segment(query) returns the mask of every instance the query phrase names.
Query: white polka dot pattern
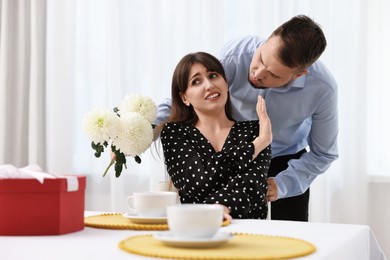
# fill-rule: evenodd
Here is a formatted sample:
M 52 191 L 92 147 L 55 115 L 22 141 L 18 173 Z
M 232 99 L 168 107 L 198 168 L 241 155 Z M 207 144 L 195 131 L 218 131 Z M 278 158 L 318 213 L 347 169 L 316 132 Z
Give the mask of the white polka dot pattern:
M 271 150 L 270 145 L 265 149 L 253 160 L 254 147 L 252 142 L 259 134 L 259 121 L 237 122 L 233 125 L 221 151 L 217 153 L 208 141 L 196 127 L 174 123 L 167 123 L 162 130 L 161 137 L 167 171 L 179 192 L 181 203 L 220 203 L 230 208 L 232 217 L 237 218 L 266 218 L 268 209 L 266 201 L 267 181 L 267 173 L 271 159 Z

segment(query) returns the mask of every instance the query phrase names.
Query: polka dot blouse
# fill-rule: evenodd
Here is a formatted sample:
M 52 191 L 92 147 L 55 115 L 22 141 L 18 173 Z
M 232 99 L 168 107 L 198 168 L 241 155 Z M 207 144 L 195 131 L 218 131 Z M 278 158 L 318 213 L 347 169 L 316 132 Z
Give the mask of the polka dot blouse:
M 217 153 L 210 143 L 196 127 L 174 123 L 165 123 L 161 133 L 161 140 L 168 173 L 178 191 L 182 203 L 203 203 L 212 204 L 217 203 L 227 206 L 231 211 L 232 218 L 266 218 L 268 209 L 266 200 L 267 182 L 267 173 L 271 159 L 271 146 L 266 147 L 253 161 L 254 146 L 252 142 L 259 134 L 259 121 L 243 121 L 235 123 L 232 127 L 221 151 Z

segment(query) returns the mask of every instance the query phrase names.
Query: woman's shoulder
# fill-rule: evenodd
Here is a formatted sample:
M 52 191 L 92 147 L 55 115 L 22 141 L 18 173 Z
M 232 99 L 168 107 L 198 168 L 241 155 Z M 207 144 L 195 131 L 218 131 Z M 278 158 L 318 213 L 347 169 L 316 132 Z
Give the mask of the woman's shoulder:
M 237 121 L 234 126 L 234 132 L 247 132 L 247 133 L 251 132 L 253 133 L 258 132 L 259 126 L 259 120 L 249 120 L 247 121 Z
M 248 120 L 246 121 L 238 121 L 235 123 L 236 127 L 244 128 L 245 127 L 254 127 L 259 125 L 259 120 Z
M 164 123 L 164 128 L 174 127 L 178 127 L 182 126 L 182 124 L 174 122 L 168 122 Z
M 178 132 L 186 132 L 190 131 L 193 127 L 189 125 L 185 125 L 180 123 L 172 122 L 168 122 L 166 123 L 165 123 L 162 129 L 161 134 L 165 133 Z
M 164 123 L 164 124 L 162 128 L 162 132 L 166 131 L 170 131 L 175 129 L 179 129 L 183 127 L 183 125 L 175 122 L 168 122 Z

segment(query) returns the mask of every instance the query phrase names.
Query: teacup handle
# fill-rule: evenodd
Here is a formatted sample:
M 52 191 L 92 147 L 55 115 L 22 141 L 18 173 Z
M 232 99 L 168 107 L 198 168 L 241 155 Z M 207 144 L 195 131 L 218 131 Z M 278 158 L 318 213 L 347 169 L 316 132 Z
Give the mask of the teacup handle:
M 130 213 L 136 214 L 136 211 L 134 205 L 134 199 L 133 195 L 131 195 L 127 197 L 127 203 L 129 210 L 130 208 Z

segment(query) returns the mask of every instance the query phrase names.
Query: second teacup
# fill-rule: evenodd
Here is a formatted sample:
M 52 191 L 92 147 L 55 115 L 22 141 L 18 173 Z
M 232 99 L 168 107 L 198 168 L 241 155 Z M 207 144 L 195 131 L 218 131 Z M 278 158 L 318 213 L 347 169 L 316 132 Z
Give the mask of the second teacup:
M 136 214 L 143 217 L 166 217 L 166 210 L 167 206 L 176 204 L 177 200 L 177 192 L 158 191 L 154 192 L 150 191 L 145 192 L 135 192 L 127 198 L 128 205 L 130 209 L 130 213 Z

